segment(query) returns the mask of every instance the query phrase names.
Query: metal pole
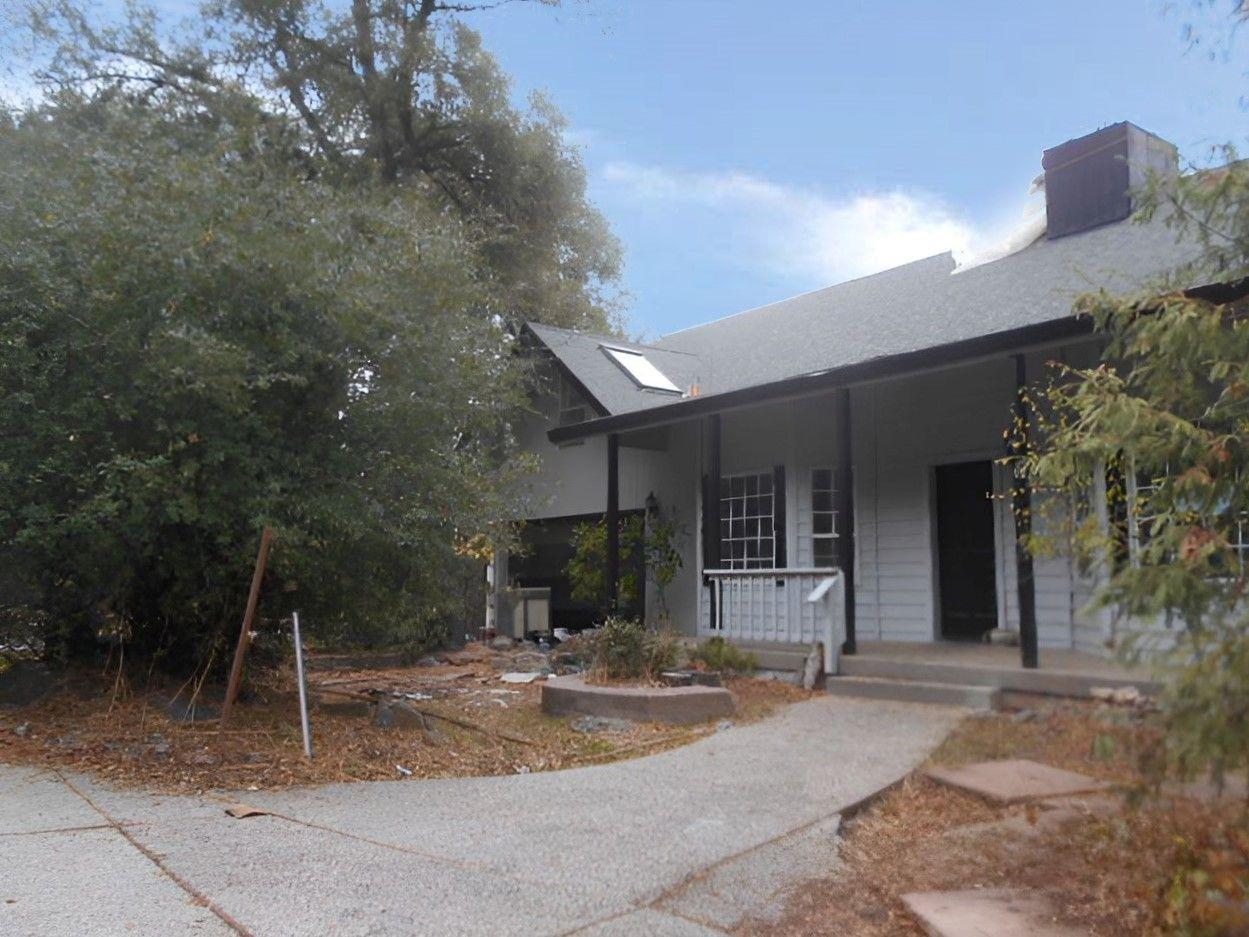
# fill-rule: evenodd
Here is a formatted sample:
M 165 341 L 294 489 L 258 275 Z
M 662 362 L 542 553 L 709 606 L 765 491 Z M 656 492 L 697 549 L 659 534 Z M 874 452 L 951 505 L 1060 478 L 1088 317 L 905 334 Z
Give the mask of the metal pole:
M 299 696 L 301 723 L 305 756 L 310 759 L 313 757 L 313 751 L 308 712 L 304 664 L 298 612 L 292 612 L 293 632 Z

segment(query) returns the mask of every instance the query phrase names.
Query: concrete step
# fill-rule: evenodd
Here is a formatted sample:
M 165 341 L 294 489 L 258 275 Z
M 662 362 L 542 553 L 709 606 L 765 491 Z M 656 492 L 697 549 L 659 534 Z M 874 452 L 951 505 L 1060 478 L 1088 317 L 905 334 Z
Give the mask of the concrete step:
M 779 671 L 801 671 L 810 651 L 810 645 L 787 642 L 741 641 L 737 640 L 731 642 L 737 647 L 754 655 L 759 669 Z
M 883 678 L 840 675 L 826 680 L 826 693 L 837 696 L 958 706 L 979 710 L 992 710 L 998 708 L 1001 692 L 997 687 Z
M 845 676 L 942 684 L 996 688 L 1008 691 L 1080 698 L 1090 697 L 1092 687 L 1113 687 L 1134 686 L 1146 693 L 1156 693 L 1159 687 L 1151 681 L 1110 674 L 1092 674 L 1040 668 L 1036 670 L 893 658 L 859 654 L 841 656 L 840 671 Z

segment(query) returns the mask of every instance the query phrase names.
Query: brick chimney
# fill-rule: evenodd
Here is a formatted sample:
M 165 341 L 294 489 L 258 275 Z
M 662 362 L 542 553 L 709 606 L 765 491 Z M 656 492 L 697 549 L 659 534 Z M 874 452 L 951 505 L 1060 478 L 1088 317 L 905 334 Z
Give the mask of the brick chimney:
M 1151 171 L 1170 177 L 1177 174 L 1178 158 L 1175 145 L 1125 121 L 1069 141 L 1044 151 L 1042 162 L 1045 179 L 1048 239 L 1055 239 L 1126 219 L 1134 210 L 1132 192 L 1145 183 Z

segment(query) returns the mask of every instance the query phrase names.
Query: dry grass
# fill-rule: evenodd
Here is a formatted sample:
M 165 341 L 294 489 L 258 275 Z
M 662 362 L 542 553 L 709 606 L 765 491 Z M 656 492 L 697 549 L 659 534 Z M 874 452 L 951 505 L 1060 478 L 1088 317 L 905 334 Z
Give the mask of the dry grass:
M 551 770 L 640 756 L 689 743 L 715 730 L 712 723 L 678 727 L 655 723 L 637 724 L 623 732 L 585 734 L 571 729 L 571 719 L 550 717 L 539 711 L 540 682 L 517 685 L 502 683 L 484 651 L 451 655 L 451 666 L 386 670 L 329 671 L 309 675 L 314 705 L 311 716 L 315 750 L 312 762 L 303 757 L 296 695 L 289 675 L 281 675 L 256 689 L 253 700 L 238 706 L 227 730 L 214 722 L 182 723 L 169 718 L 162 704 L 172 688 L 158 687 L 114 697 L 112 679 L 82 673 L 73 676 L 66 689 L 21 710 L 0 711 L 0 762 L 51 766 L 86 772 L 119 784 L 166 792 L 195 792 L 216 789 L 279 788 L 318 783 L 399 778 L 401 765 L 414 778 L 460 777 Z M 369 688 L 421 697 L 406 701 L 428 714 L 425 727 L 380 728 L 371 724 L 365 703 L 352 698 Z M 732 680 L 729 685 L 740 702 L 737 722 L 752 721 L 808 694 L 789 686 L 757 680 Z
M 1062 922 L 1093 935 L 1249 934 L 1249 919 L 1243 914 L 1249 895 L 1249 831 L 1243 800 L 1204 801 L 1172 792 L 1164 797 L 1114 799 L 1105 813 L 1078 811 L 1067 823 L 1033 826 L 1041 814 L 1032 806 L 998 808 L 914 774 L 847 825 L 839 866 L 831 852 L 824 875 L 793 894 L 782 922 L 747 924 L 743 934 L 922 935 L 899 898 L 907 892 L 1015 886 L 1041 891 L 1055 904 Z M 1036 719 L 1021 722 L 1001 714 L 966 719 L 931 759 L 946 764 L 1001 758 L 1030 758 L 1132 787 L 1144 783 L 1136 765 L 1156 742 L 1157 732 L 1148 720 L 1131 719 L 1122 711 L 1087 704 L 1038 702 Z M 1015 818 L 1015 827 L 997 823 Z

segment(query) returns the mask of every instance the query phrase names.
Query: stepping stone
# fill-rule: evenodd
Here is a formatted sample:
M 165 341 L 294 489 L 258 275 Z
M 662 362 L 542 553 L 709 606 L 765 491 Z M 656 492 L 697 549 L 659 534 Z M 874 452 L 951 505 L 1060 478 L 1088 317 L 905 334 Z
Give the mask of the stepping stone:
M 1020 889 L 975 889 L 962 891 L 913 893 L 902 896 L 902 901 L 930 937 L 1086 937 L 1088 932 L 1055 923 L 1053 907 L 1044 897 L 1034 892 Z
M 938 782 L 977 795 L 994 803 L 1003 805 L 1047 798 L 1060 797 L 1109 789 L 1109 784 L 1078 773 L 1056 768 L 1026 759 L 983 762 L 960 766 L 948 767 L 939 766 L 927 769 L 927 775 Z

